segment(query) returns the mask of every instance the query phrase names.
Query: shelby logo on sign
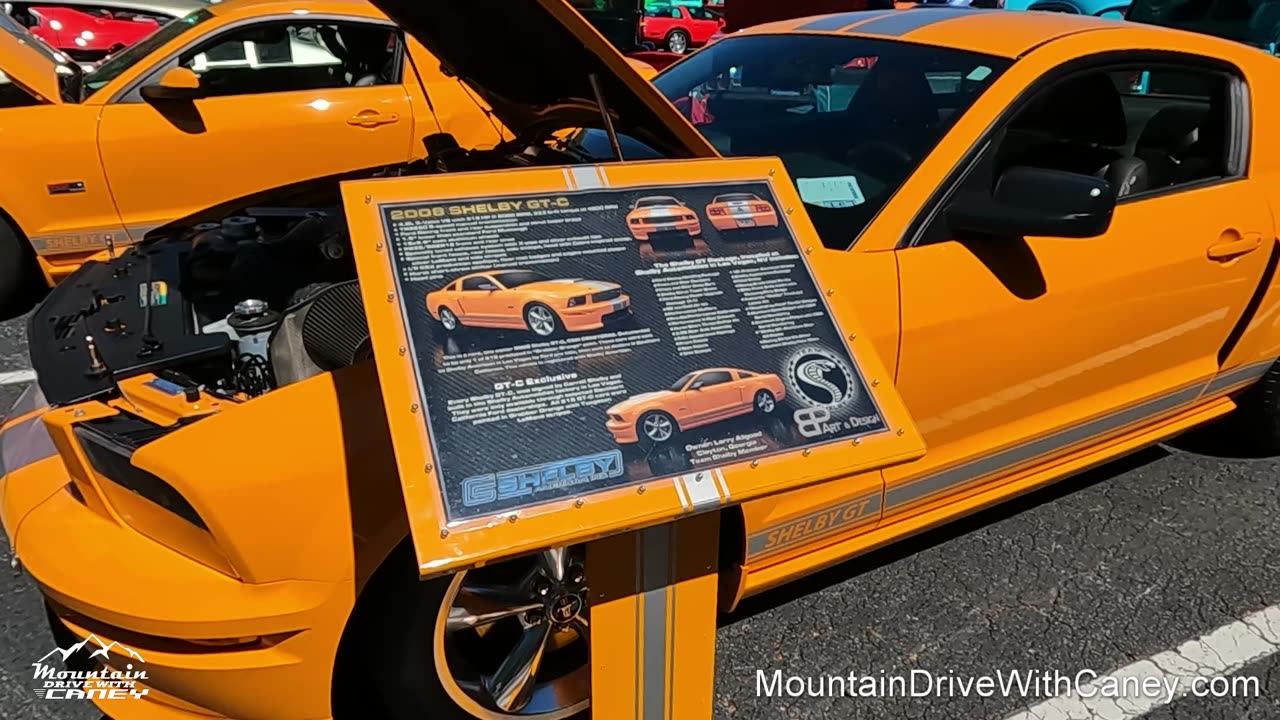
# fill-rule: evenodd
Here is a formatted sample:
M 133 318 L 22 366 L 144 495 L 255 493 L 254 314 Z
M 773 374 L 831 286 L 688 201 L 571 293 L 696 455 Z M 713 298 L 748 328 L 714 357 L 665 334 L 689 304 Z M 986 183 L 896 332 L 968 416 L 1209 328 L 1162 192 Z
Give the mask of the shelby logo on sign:
M 820 346 L 809 346 L 797 350 L 785 362 L 785 380 L 793 397 L 803 405 L 792 413 L 799 434 L 806 438 L 819 438 L 859 429 L 876 430 L 885 427 L 880 414 L 857 415 L 853 413 L 861 394 L 855 372 L 841 355 Z
M 615 478 L 624 474 L 622 452 L 616 450 L 469 478 L 463 481 L 463 504 L 468 507 L 484 506 L 499 501 L 533 496 L 541 492 Z

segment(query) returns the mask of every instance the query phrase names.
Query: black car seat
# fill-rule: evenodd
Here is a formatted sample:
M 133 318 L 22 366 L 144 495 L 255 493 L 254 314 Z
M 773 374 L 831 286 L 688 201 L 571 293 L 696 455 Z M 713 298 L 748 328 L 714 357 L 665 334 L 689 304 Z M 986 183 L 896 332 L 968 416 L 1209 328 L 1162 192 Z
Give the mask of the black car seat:
M 1134 154 L 1145 161 L 1150 171 L 1152 187 L 1166 187 L 1176 183 L 1179 175 L 1179 165 L 1200 137 L 1200 130 L 1209 115 L 1208 108 L 1181 104 L 1167 106 L 1159 110 L 1148 120 L 1135 145 Z
M 933 140 L 939 121 L 937 102 L 928 79 L 920 68 L 908 66 L 889 66 L 895 59 L 890 59 L 870 71 L 865 82 L 854 95 L 845 112 L 855 124 L 873 123 L 895 141 L 908 143 L 925 139 Z

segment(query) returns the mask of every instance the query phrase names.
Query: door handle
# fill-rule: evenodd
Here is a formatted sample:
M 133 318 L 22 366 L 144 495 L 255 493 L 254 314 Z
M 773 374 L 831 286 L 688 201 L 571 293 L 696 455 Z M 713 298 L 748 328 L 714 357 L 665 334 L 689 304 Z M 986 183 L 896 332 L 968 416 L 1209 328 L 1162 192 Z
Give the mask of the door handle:
M 1209 259 L 1219 261 L 1227 261 L 1252 252 L 1260 248 L 1262 244 L 1262 233 L 1246 233 L 1242 234 L 1231 231 L 1224 233 L 1218 242 L 1210 246 L 1207 253 Z
M 393 113 L 382 113 L 370 110 L 366 110 L 356 114 L 347 120 L 348 125 L 370 128 L 382 125 L 398 122 L 398 115 Z

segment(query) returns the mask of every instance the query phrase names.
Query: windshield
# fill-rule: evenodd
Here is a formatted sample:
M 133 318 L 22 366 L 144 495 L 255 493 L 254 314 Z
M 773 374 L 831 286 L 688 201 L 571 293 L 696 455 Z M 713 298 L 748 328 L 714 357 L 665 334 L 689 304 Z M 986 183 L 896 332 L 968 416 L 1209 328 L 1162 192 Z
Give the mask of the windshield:
M 120 75 L 163 46 L 195 26 L 214 17 L 210 11 L 201 9 L 167 23 L 145 38 L 110 57 L 84 76 L 82 83 L 82 95 L 86 98 L 100 90 Z
M 662 73 L 652 81 L 724 156 L 779 156 L 792 177 L 825 246 L 847 249 L 952 125 L 1010 64 L 1011 60 L 945 48 L 881 40 L 819 35 L 738 35 L 710 45 Z
M 513 288 L 528 284 L 548 280 L 547 276 L 531 271 L 510 271 L 495 274 L 494 277 L 500 284 L 507 288 Z
M 698 370 L 685 375 L 674 383 L 669 389 L 672 392 L 679 392 L 692 380 L 694 376 L 698 374 Z
M 1265 48 L 1275 52 L 1277 43 L 1280 39 L 1280 0 L 1138 0 L 1129 7 L 1127 20 L 1181 29 L 1216 36 Z

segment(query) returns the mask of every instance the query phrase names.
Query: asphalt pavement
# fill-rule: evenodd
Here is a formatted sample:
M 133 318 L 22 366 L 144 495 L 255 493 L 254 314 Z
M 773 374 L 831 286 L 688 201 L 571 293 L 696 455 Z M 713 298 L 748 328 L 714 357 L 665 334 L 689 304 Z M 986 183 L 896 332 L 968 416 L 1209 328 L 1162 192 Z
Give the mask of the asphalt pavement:
M 1280 716 L 1280 586 L 1280 459 L 1236 457 L 1229 438 L 1210 430 L 1134 456 L 746 603 L 719 631 L 715 704 L 717 719 L 895 718 L 928 720 L 1041 719 L 1261 720 Z M 961 693 L 963 682 L 990 676 L 997 681 L 1013 672 L 1105 678 L 1123 676 L 1132 667 L 1167 667 L 1173 656 L 1201 659 L 1197 666 L 1205 675 L 1221 675 L 1228 697 L 1185 697 L 1130 705 L 1038 695 Z M 88 705 L 37 699 L 31 689 L 31 664 L 51 649 L 38 595 L 29 580 L 2 562 L 0 574 L 0 719 L 97 720 Z M 771 688 L 800 689 L 806 680 L 849 675 L 916 680 L 922 697 L 857 697 L 767 696 Z M 21 320 L 0 324 L 0 381 L 28 368 Z M 21 386 L 0 383 L 0 408 L 12 405 Z

